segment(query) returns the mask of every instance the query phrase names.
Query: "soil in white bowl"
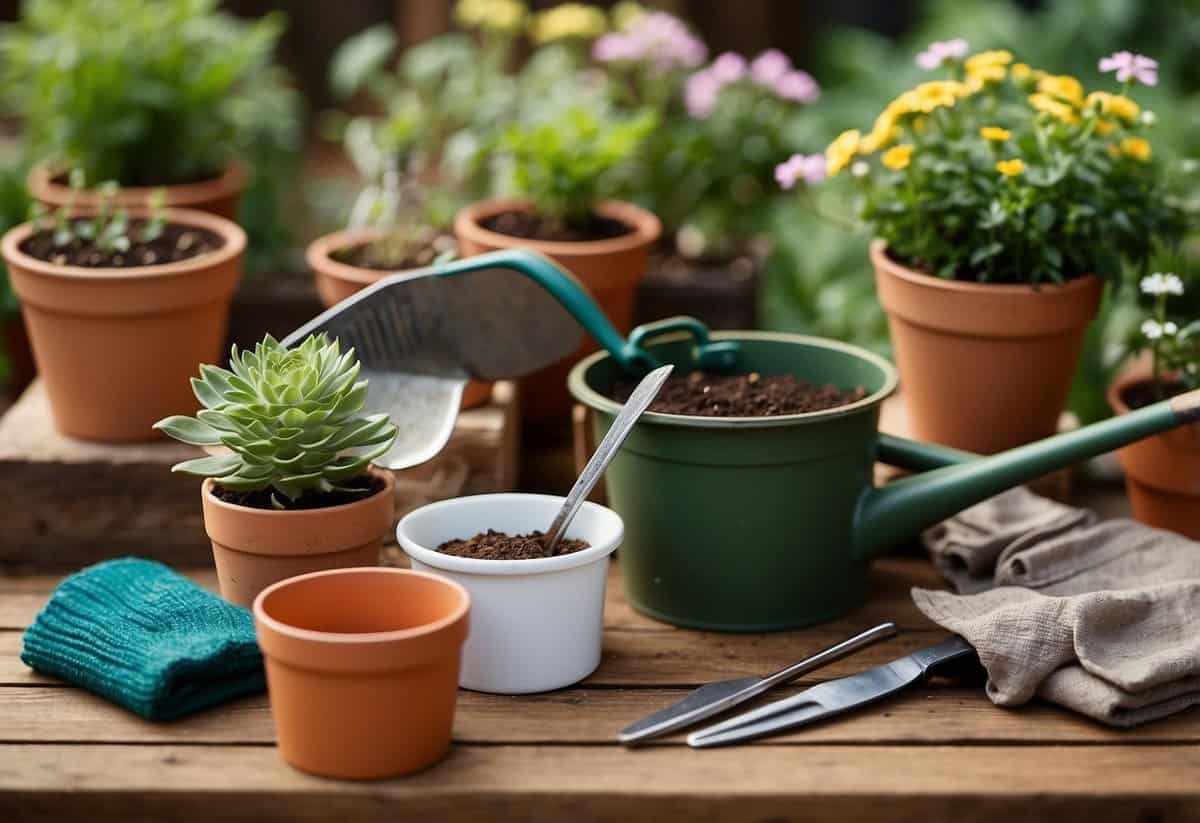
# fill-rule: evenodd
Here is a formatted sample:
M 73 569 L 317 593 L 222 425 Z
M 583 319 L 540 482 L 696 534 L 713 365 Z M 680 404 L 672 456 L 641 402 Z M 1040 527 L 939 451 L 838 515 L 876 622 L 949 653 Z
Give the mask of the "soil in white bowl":
M 455 539 L 444 542 L 438 546 L 438 551 L 448 555 L 478 559 L 506 560 L 543 558 L 571 554 L 589 548 L 590 544 L 585 540 L 564 538 L 559 541 L 553 555 L 547 552 L 544 533 L 536 530 L 525 535 L 512 535 L 491 529 L 466 539 Z

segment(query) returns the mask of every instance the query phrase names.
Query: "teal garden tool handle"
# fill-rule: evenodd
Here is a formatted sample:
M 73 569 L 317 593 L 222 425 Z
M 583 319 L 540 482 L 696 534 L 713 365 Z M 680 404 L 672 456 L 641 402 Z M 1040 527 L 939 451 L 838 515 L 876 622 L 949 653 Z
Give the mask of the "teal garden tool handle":
M 626 372 L 640 376 L 662 365 L 659 360 L 642 347 L 642 342 L 648 338 L 675 331 L 687 331 L 696 338 L 695 358 L 697 367 L 718 370 L 729 370 L 736 361 L 737 343 L 710 341 L 708 327 L 692 317 L 677 317 L 646 324 L 635 329 L 626 341 L 577 279 L 543 256 L 521 249 L 507 249 L 474 256 L 439 266 L 436 273 L 445 276 L 494 268 L 504 268 L 516 271 L 530 278 L 552 295 L 613 358 Z
M 1051 437 L 1001 453 L 981 457 L 953 449 L 880 435 L 875 454 L 886 463 L 925 472 L 898 480 L 882 487 L 868 489 L 860 498 L 856 509 L 854 535 L 855 551 L 865 559 L 902 539 L 918 535 L 921 530 L 995 494 L 1063 467 L 1184 424 L 1200 421 L 1200 389 L 1070 432 Z

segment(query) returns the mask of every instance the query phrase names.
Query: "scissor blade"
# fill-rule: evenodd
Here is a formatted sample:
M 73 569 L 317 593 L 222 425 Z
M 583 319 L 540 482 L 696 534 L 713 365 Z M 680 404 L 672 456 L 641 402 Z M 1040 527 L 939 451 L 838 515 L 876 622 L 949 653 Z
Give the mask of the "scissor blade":
M 686 739 L 690 747 L 697 748 L 719 746 L 753 739 L 806 725 L 870 703 L 894 693 L 922 678 L 922 668 L 906 657 L 856 675 L 820 684 L 791 697 L 780 700 L 692 734 Z

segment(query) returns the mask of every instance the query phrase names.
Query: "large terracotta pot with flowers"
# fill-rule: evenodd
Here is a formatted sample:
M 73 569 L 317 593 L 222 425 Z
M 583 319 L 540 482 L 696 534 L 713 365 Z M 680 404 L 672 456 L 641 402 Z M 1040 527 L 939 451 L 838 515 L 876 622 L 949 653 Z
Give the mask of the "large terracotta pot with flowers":
M 886 312 L 914 436 L 970 451 L 994 453 L 1052 434 L 1069 392 L 1085 331 L 1098 309 L 1104 285 L 1100 275 L 1117 276 L 1121 260 L 1146 261 L 1159 242 L 1180 239 L 1186 226 L 1182 211 L 1165 196 L 1162 173 L 1142 132 L 1150 124 L 1131 97 L 1098 90 L 1087 95 L 1078 79 L 1033 69 L 1002 50 L 967 56 L 965 41 L 935 43 L 917 59 L 924 69 L 948 67 L 954 79 L 927 81 L 900 95 L 882 111 L 869 132 L 845 131 L 826 149 L 824 170 L 813 157 L 796 156 L 780 167 L 780 181 L 786 188 L 849 169 L 863 191 L 860 219 L 877 237 L 870 250 L 880 300 Z M 1119 81 L 1153 82 L 1144 58 L 1120 53 L 1102 62 L 1102 69 L 1117 71 Z
M 1135 517 L 1148 525 L 1177 532 L 1195 540 L 1200 540 L 1200 425 L 1192 424 L 1133 443 L 1117 452 L 1125 476 L 1127 492 Z M 1169 297 L 1184 294 L 1183 280 L 1173 273 L 1156 273 L 1142 280 L 1141 290 L 1152 297 L 1154 304 L 1153 314 L 1141 327 L 1142 345 L 1151 352 L 1148 360 L 1139 360 L 1121 372 L 1108 389 L 1108 401 L 1115 414 L 1122 415 L 1161 399 L 1175 396 L 1200 385 L 1200 323 L 1184 324 L 1168 317 L 1167 302 Z

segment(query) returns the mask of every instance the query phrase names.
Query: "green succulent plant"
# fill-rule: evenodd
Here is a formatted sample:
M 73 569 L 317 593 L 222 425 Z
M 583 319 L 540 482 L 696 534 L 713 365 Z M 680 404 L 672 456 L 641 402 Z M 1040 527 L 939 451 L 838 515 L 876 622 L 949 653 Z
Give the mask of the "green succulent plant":
M 233 347 L 229 370 L 209 365 L 200 366 L 200 378 L 192 378 L 193 391 L 203 407 L 195 417 L 174 415 L 156 423 L 154 427 L 183 442 L 201 446 L 225 446 L 232 452 L 185 461 L 174 466 L 172 471 L 214 478 L 222 488 L 238 491 L 272 490 L 273 506 L 283 508 L 306 492 L 348 491 L 343 483 L 363 474 L 372 460 L 386 452 L 399 432 L 385 414 L 360 416 L 367 396 L 368 382 L 358 379 L 360 368 L 353 349 L 342 352 L 338 342 L 323 335 L 311 336 L 295 348 L 287 349 L 269 335 L 251 351 Z

